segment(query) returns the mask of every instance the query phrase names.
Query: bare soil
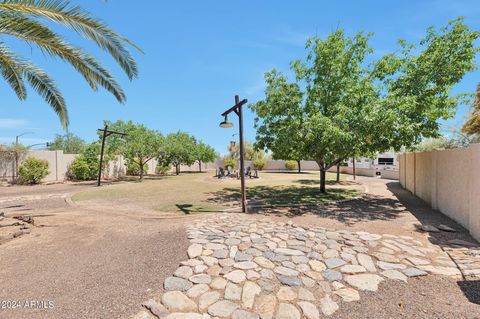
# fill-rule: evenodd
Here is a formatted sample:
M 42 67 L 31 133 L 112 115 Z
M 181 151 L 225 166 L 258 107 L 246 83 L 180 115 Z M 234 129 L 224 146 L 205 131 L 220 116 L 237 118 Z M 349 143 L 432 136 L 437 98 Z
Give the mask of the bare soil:
M 128 318 L 134 315 L 140 303 L 155 296 L 163 287 L 163 279 L 174 271 L 180 261 L 186 258 L 187 240 L 182 221 L 161 219 L 138 211 L 133 214 L 118 213 L 72 207 L 61 197 L 48 198 L 49 192 L 42 187 L 41 191 L 33 187 L 33 195 L 42 194 L 43 198 L 32 200 L 17 200 L 0 203 L 0 211 L 5 211 L 7 216 L 27 213 L 34 216 L 36 225 L 31 233 L 9 241 L 0 245 L 0 301 L 14 301 L 21 304 L 23 309 L 0 309 L 0 318 Z M 54 304 L 52 309 L 25 309 L 25 301 L 38 301 L 41 307 Z M 51 193 L 69 193 L 75 186 L 51 187 Z M 10 199 L 19 198 L 28 194 L 23 188 L 18 193 L 10 192 Z

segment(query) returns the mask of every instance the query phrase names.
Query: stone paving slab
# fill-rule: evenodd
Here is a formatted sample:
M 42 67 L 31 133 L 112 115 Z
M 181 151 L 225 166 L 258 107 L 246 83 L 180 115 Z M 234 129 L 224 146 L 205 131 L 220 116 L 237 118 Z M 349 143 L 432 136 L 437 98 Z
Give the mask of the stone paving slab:
M 451 250 L 443 251 L 440 247 L 423 243 L 411 237 L 344 230 L 334 231 L 315 226 L 302 226 L 289 222 L 278 222 L 242 214 L 212 214 L 194 222 L 188 229 L 188 237 L 191 243 L 188 249 L 188 259 L 182 262 L 172 276 L 166 279 L 164 285 L 166 291 L 160 300 L 150 300 L 144 303 L 144 309 L 133 318 L 223 318 L 246 319 L 299 318 L 316 319 L 334 314 L 344 303 L 359 301 L 364 291 L 376 291 L 380 283 L 391 280 L 408 282 L 408 278 L 436 274 L 461 278 L 460 268 L 472 272 L 479 271 L 477 262 L 465 257 L 474 250 L 451 246 Z M 460 253 L 466 258 L 464 264 L 458 264 L 458 260 L 462 260 Z M 457 255 L 457 262 L 453 262 L 449 255 Z

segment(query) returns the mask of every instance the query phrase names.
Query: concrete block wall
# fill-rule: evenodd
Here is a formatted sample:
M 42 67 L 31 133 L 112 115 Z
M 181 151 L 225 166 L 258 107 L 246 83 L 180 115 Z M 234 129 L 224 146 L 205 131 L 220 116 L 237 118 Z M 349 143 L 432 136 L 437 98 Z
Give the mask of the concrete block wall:
M 400 182 L 403 187 L 422 199 L 434 208 L 453 219 L 469 230 L 473 237 L 480 241 L 480 144 L 472 144 L 468 148 L 416 153 L 407 153 L 400 155 Z

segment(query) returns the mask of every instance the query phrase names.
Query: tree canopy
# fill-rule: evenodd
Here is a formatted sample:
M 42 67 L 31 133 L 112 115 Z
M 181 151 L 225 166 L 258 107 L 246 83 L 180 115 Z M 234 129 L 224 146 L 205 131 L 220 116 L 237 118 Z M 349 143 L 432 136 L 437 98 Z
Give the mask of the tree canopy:
M 158 156 L 165 144 L 165 140 L 163 136 L 160 132 L 146 128 L 143 124 L 134 123 L 133 121 L 124 122 L 120 120 L 114 123 L 106 123 L 112 130 L 126 133 L 126 136 L 121 136 L 113 135 L 109 137 L 111 144 L 116 153 L 122 154 L 126 158 L 128 162 L 137 164 L 139 166 L 140 174 L 140 179 L 142 179 L 144 175 L 144 166 L 152 159 Z
M 199 141 L 196 145 L 195 149 L 196 151 L 196 160 L 198 161 L 199 167 L 199 171 L 202 172 L 202 163 L 206 163 L 215 161 L 218 157 L 218 153 L 216 152 L 214 148 L 206 144 L 201 141 Z
M 464 124 L 462 128 L 462 132 L 468 134 L 480 134 L 480 83 L 477 87 L 477 93 L 473 107 L 473 109 L 468 118 Z
M 64 153 L 71 154 L 78 154 L 82 153 L 86 146 L 86 142 L 84 140 L 72 133 L 68 133 L 63 135 L 57 134 L 54 140 L 48 147 L 49 150 L 63 150 Z
M 424 137 L 434 137 L 439 135 L 438 119 L 451 117 L 455 108 L 464 96 L 453 96 L 449 93 L 453 85 L 460 81 L 464 74 L 474 69 L 474 57 L 478 50 L 473 43 L 479 37 L 458 19 L 439 30 L 429 28 L 426 36 L 417 47 L 401 41 L 401 52 L 387 55 L 376 61 L 371 56 L 372 50 L 368 44 L 370 34 L 359 33 L 351 37 L 346 36 L 344 30 L 338 30 L 324 39 L 313 37 L 306 42 L 307 55 L 305 59 L 292 62 L 291 68 L 295 75 L 295 81 L 291 82 L 285 75 L 275 69 L 265 74 L 266 83 L 265 98 L 250 106 L 256 114 L 257 144 L 275 151 L 283 157 L 295 152 L 299 158 L 316 160 L 320 168 L 320 190 L 325 193 L 325 176 L 328 169 L 351 157 L 370 156 L 388 149 L 414 145 Z
M 177 175 L 180 174 L 180 165 L 192 165 L 197 160 L 196 141 L 194 137 L 185 132 L 177 131 L 179 132 L 168 134 L 165 141 L 165 146 L 158 156 L 159 162 L 163 165 L 168 165 L 170 164 L 174 166 Z

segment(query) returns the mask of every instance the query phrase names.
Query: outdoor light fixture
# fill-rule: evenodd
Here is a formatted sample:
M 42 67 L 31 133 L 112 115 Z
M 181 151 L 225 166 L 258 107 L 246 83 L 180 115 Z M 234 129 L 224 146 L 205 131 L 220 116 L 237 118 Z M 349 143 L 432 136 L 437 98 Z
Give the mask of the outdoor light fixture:
M 233 127 L 233 123 L 229 122 L 228 119 L 227 115 L 224 116 L 224 121 L 221 122 L 219 126 L 222 128 L 229 128 Z
M 232 123 L 228 121 L 227 115 L 233 111 L 238 117 L 239 121 L 239 134 L 240 168 L 241 192 L 241 198 L 242 212 L 247 213 L 247 205 L 245 185 L 245 174 L 244 151 L 243 124 L 243 118 L 242 107 L 248 102 L 245 98 L 242 102 L 237 94 L 235 97 L 235 105 L 230 108 L 221 114 L 224 118 L 224 121 L 220 123 L 220 128 L 229 128 L 234 127 Z M 230 146 L 234 145 L 232 141 Z

